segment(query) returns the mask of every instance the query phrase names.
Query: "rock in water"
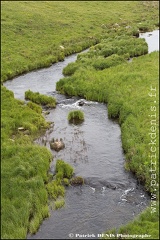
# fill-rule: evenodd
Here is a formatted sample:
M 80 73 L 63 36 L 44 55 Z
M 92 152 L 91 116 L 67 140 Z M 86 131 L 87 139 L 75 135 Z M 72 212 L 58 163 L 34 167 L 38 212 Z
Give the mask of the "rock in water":
M 70 181 L 70 184 L 73 185 L 83 185 L 84 183 L 84 179 L 82 177 L 78 176 L 77 177 L 73 177 Z
M 65 145 L 62 139 L 61 138 L 59 142 L 57 138 L 55 142 L 54 139 L 51 141 L 50 142 L 50 148 L 56 151 L 59 151 L 65 147 Z
M 79 106 L 83 106 L 84 105 L 84 101 L 79 101 L 78 104 Z

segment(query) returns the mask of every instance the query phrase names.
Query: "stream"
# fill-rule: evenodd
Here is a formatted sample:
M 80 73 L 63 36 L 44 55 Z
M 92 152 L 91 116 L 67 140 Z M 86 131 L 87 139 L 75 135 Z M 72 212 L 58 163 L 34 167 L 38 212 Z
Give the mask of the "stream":
M 28 235 L 27 239 L 68 239 L 77 237 L 83 239 L 97 239 L 101 233 L 114 227 L 117 228 L 133 219 L 138 214 L 149 205 L 150 199 L 148 195 L 138 183 L 133 175 L 124 169 L 125 158 L 123 152 L 121 142 L 121 133 L 120 128 L 117 122 L 108 119 L 107 109 L 106 105 L 101 103 L 83 100 L 85 105 L 79 106 L 79 99 L 75 97 L 69 98 L 56 92 L 55 87 L 58 80 L 63 77 L 62 70 L 67 64 L 76 60 L 78 54 L 75 54 L 65 58 L 65 60 L 52 65 L 51 67 L 31 72 L 8 81 L 3 84 L 14 93 L 15 98 L 24 100 L 24 92 L 29 89 L 35 92 L 39 92 L 56 98 L 58 103 L 55 109 L 49 110 L 49 114 L 45 116 L 46 120 L 54 122 L 54 127 L 46 131 L 45 135 L 36 140 L 34 144 L 44 145 L 44 138 L 46 142 L 46 147 L 54 154 L 54 159 L 50 166 L 50 172 L 54 174 L 55 168 L 55 163 L 57 159 L 62 159 L 72 165 L 75 171 L 75 175 L 84 177 L 85 183 L 83 186 L 70 186 L 66 188 L 65 203 L 65 207 L 54 211 L 50 209 L 50 217 L 43 221 L 38 231 L 35 235 Z M 85 117 L 85 121 L 79 125 L 69 124 L 67 118 L 68 112 L 74 109 L 81 109 L 84 113 Z M 65 148 L 58 152 L 50 149 L 49 141 L 53 138 L 64 139 Z M 158 36 L 159 31 L 154 31 L 151 33 L 145 33 L 150 40 L 152 45 L 154 41 L 152 37 Z M 150 52 L 158 49 L 149 48 Z M 139 37 L 146 37 L 142 35 Z

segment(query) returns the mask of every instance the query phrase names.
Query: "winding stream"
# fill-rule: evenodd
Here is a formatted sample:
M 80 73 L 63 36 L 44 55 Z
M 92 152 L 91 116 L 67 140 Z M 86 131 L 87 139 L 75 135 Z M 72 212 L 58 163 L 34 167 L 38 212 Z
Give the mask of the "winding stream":
M 99 234 L 114 227 L 117 228 L 131 220 L 149 204 L 149 196 L 143 190 L 142 186 L 137 183 L 137 181 L 131 173 L 125 171 L 124 166 L 124 156 L 121 144 L 121 133 L 119 125 L 114 121 L 108 119 L 107 108 L 105 104 L 94 102 L 84 100 L 85 104 L 80 107 L 78 103 L 79 99 L 75 97 L 67 99 L 65 96 L 58 94 L 55 90 L 56 82 L 63 77 L 62 70 L 69 62 L 75 62 L 77 53 L 68 57 L 62 62 L 57 63 L 48 68 L 43 69 L 26 74 L 4 83 L 6 87 L 14 92 L 15 97 L 24 101 L 24 93 L 27 89 L 56 97 L 58 104 L 56 109 L 52 109 L 48 115 L 46 115 L 46 121 L 54 121 L 54 128 L 48 129 L 44 136 L 36 140 L 35 144 L 43 145 L 43 138 L 47 141 L 46 145 L 50 150 L 49 141 L 53 138 L 63 138 L 66 148 L 57 153 L 51 150 L 54 156 L 54 160 L 51 164 L 50 171 L 54 173 L 55 160 L 60 158 L 69 163 L 75 168 L 75 174 L 84 177 L 85 181 L 85 185 L 76 187 L 71 186 L 67 188 L 65 199 L 65 207 L 55 211 L 50 211 L 51 217 L 44 220 L 37 233 L 33 236 L 28 235 L 27 239 L 67 239 L 74 238 L 78 234 L 92 234 L 93 236 L 84 238 L 98 238 Z M 68 124 L 67 117 L 69 110 L 81 108 L 85 115 L 85 121 L 80 125 Z

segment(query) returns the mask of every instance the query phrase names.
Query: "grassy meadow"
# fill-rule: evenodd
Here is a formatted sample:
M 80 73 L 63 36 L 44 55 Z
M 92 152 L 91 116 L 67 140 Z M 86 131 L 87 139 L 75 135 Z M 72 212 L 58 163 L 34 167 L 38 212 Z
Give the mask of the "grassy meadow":
M 31 232 L 38 227 L 42 219 L 49 216 L 48 201 L 48 197 L 45 188 L 45 182 L 48 182 L 48 177 L 47 172 L 49 168 L 49 164 L 52 159 L 51 153 L 44 147 L 40 147 L 33 144 L 33 138 L 44 132 L 49 126 L 41 115 L 34 110 L 27 106 L 21 101 L 14 99 L 13 93 L 2 86 L 1 91 L 1 100 L 2 104 L 1 115 L 1 200 L 2 206 L 1 217 L 2 215 L 1 229 L 2 239 L 22 239 L 26 237 L 27 229 Z
M 108 103 L 109 118 L 118 118 L 122 133 L 122 143 L 126 158 L 126 169 L 133 171 L 139 180 L 150 194 L 158 199 L 157 189 L 154 184 L 158 177 L 158 165 L 155 172 L 150 172 L 152 166 L 151 159 L 151 147 L 155 147 L 154 143 L 150 145 L 153 135 L 148 133 L 157 133 L 158 115 L 158 73 L 159 60 L 158 51 L 147 55 L 147 47 L 143 39 L 136 38 L 138 30 L 145 31 L 156 29 L 159 25 L 159 8 L 158 1 L 1 1 L 1 83 L 23 73 L 36 69 L 49 66 L 58 61 L 63 61 L 64 57 L 92 46 L 90 51 L 84 55 L 80 54 L 77 61 L 64 69 L 65 78 L 60 80 L 57 84 L 57 89 L 65 94 L 82 96 L 88 99 Z M 49 126 L 41 114 L 42 110 L 36 103 L 30 102 L 26 105 L 23 101 L 16 100 L 12 92 L 1 86 L 1 207 L 1 239 L 25 239 L 28 232 L 35 233 L 43 219 L 49 216 L 48 199 L 56 194 L 55 209 L 64 206 L 64 185 L 68 184 L 68 176 L 63 169 L 57 170 L 57 179 L 51 182 L 51 177 L 48 173 L 50 161 L 52 160 L 52 154 L 44 147 L 40 147 L 33 143 L 34 139 L 42 134 Z M 158 215 L 152 206 L 133 222 L 119 230 L 120 233 L 151 233 L 151 239 L 158 239 Z M 127 61 L 130 57 L 139 56 L 129 63 Z M 154 140 L 158 145 L 158 135 Z M 62 177 L 65 183 L 61 184 Z M 69 166 L 68 171 L 73 172 Z
M 159 21 L 158 16 L 157 2 L 147 2 L 125 1 L 125 5 L 123 1 L 68 1 L 40 1 L 38 4 L 37 1 L 1 1 L 2 14 L 1 19 L 1 41 L 2 47 L 1 52 L 2 64 L 2 81 L 6 80 L 22 73 L 30 71 L 37 68 L 46 67 L 53 63 L 64 59 L 64 56 L 75 52 L 79 52 L 84 49 L 98 42 L 103 34 L 112 27 L 116 23 L 125 27 L 134 24 L 144 30 L 152 28 L 152 26 L 158 24 Z M 60 47 L 62 45 L 64 49 Z

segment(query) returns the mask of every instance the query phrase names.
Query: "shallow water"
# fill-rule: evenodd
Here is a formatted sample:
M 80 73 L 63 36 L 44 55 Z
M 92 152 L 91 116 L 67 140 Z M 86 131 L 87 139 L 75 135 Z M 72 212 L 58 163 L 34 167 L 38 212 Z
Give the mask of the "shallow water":
M 146 41 L 148 45 L 148 53 L 150 53 L 154 51 L 159 51 L 159 30 L 155 30 L 151 32 L 142 33 L 141 32 L 139 37 L 141 38 L 145 38 Z
M 132 175 L 124 170 L 124 157 L 121 145 L 121 132 L 118 124 L 108 119 L 106 105 L 98 103 L 87 101 L 83 107 L 78 107 L 78 101 L 73 98 L 73 103 L 66 101 L 58 105 L 56 110 L 51 111 L 47 118 L 49 121 L 54 120 L 54 131 L 50 133 L 46 133 L 45 138 L 47 141 L 47 146 L 49 149 L 49 141 L 52 138 L 64 138 L 65 149 L 57 153 L 53 151 L 55 159 L 63 159 L 72 165 L 75 170 L 75 175 L 84 177 L 85 181 L 85 185 L 81 187 L 68 187 L 66 193 L 65 202 L 66 200 L 65 208 L 51 212 L 51 217 L 43 222 L 37 234 L 33 236 L 28 236 L 28 238 L 37 239 L 47 238 L 58 239 L 68 239 L 70 233 L 74 234 L 93 234 L 96 236 L 102 232 L 113 227 L 118 227 L 122 224 L 126 223 L 147 206 L 149 202 L 149 198 L 142 188 L 133 177 Z M 85 115 L 85 120 L 80 126 L 74 125 L 70 125 L 67 120 L 69 110 L 81 108 Z M 53 160 L 50 171 L 54 173 L 55 162 Z M 42 137 L 36 142 L 42 143 Z
M 83 100 L 85 103 L 81 108 L 78 103 L 79 99 L 74 97 L 69 99 L 55 91 L 56 82 L 63 77 L 62 70 L 68 63 L 76 61 L 76 54 L 66 58 L 65 61 L 57 63 L 48 68 L 43 69 L 26 74 L 9 81 L 4 84 L 7 88 L 13 91 L 16 98 L 24 100 L 24 93 L 27 89 L 56 97 L 58 102 L 56 109 L 52 109 L 46 117 L 47 121 L 54 121 L 54 128 L 49 129 L 44 136 L 36 140 L 35 144 L 43 145 L 44 139 L 47 141 L 46 145 L 50 150 L 49 142 L 53 137 L 58 139 L 63 138 L 66 148 L 57 153 L 51 150 L 54 156 L 54 161 L 51 163 L 50 170 L 54 174 L 55 160 L 61 158 L 72 165 L 75 170 L 75 174 L 84 177 L 85 181 L 85 185 L 76 187 L 71 186 L 66 189 L 65 203 L 65 207 L 55 211 L 50 211 L 51 215 L 49 219 L 44 220 L 37 233 L 33 236 L 28 235 L 28 239 L 63 239 L 74 238 L 78 234 L 94 234 L 94 236 L 84 238 L 98 238 L 99 234 L 113 227 L 117 228 L 131 220 L 149 204 L 149 196 L 145 193 L 132 174 L 125 171 L 124 166 L 125 161 L 121 143 L 121 133 L 119 125 L 114 121 L 108 119 L 107 108 L 105 104 Z M 85 115 L 85 120 L 82 124 L 78 125 L 69 124 L 67 120 L 68 112 L 72 109 L 81 109 Z

